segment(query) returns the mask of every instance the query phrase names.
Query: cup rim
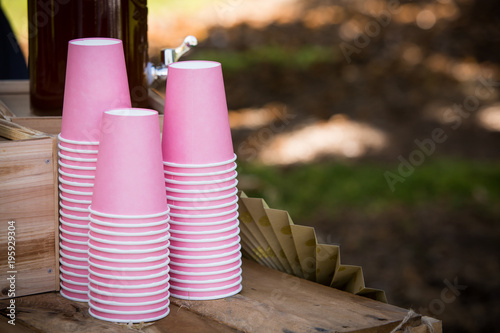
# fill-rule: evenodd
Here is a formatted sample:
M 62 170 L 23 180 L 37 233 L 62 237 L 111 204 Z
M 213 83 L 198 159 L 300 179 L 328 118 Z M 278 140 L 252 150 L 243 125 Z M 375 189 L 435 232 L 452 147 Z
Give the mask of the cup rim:
M 107 266 L 96 263 L 94 263 L 89 259 L 89 268 L 92 266 L 100 269 L 114 271 L 121 271 L 125 272 L 132 271 L 144 271 L 146 267 L 119 267 Z M 170 268 L 168 266 L 170 262 L 170 258 L 166 258 L 168 259 L 163 263 L 151 266 L 146 269 L 149 270 L 160 269 L 166 266 L 169 270 L 170 272 Z
M 113 236 L 134 237 L 141 237 L 154 236 L 165 232 L 169 232 L 169 229 L 165 230 L 155 231 L 150 231 L 139 233 L 134 233 L 116 232 L 98 229 L 95 228 L 91 225 L 89 225 L 89 230 L 90 230 L 98 234 Z
M 171 234 L 171 238 L 170 239 L 178 242 L 191 243 L 210 243 L 222 241 L 232 238 L 238 235 L 239 235 L 240 231 L 239 227 L 237 227 L 233 228 L 237 230 L 237 232 L 231 234 L 226 236 L 222 236 L 220 237 L 207 240 L 208 239 L 190 239 L 178 238 Z
M 82 233 L 78 233 L 71 231 L 67 231 L 63 229 L 61 225 L 59 227 L 59 231 L 72 236 L 81 237 L 86 237 L 88 234 L 88 232 L 83 234 Z
M 58 277 L 64 282 L 69 283 L 75 285 L 84 286 L 88 286 L 88 282 L 86 283 L 83 282 L 79 282 L 73 281 L 63 277 L 62 274 Z
M 63 188 L 61 184 L 59 184 L 59 190 L 64 193 L 69 193 L 69 194 L 85 196 L 92 196 L 93 194 L 93 192 L 84 192 L 67 189 Z
M 169 224 L 170 220 L 170 216 L 167 216 L 167 218 L 163 220 L 148 223 L 132 224 L 125 224 L 117 223 L 102 221 L 93 217 L 90 215 L 89 217 L 90 221 L 98 225 L 106 226 L 107 227 L 124 228 L 145 227 L 151 227 L 158 226 L 164 224 L 167 226 L 167 232 L 170 228 Z
M 166 272 L 162 272 L 154 274 L 147 275 L 129 276 L 121 276 L 109 275 L 101 273 L 94 272 L 89 266 L 88 270 L 89 274 L 91 274 L 101 278 L 109 279 L 124 280 L 142 280 L 155 278 L 164 276 L 169 275 L 169 270 L 167 265 L 167 270 L 164 271 Z
M 68 198 L 62 195 L 62 193 L 59 194 L 60 199 L 66 201 L 79 204 L 86 204 L 90 205 L 91 204 L 91 200 L 81 200 L 70 198 Z
M 236 199 L 228 203 L 224 203 L 219 205 L 211 206 L 197 206 L 193 207 L 185 206 L 178 206 L 170 204 L 169 205 L 170 209 L 185 210 L 207 210 L 218 209 L 228 207 L 238 203 L 239 199 L 236 195 Z
M 160 216 L 169 214 L 170 210 L 167 204 L 167 210 L 159 213 L 150 214 L 132 215 L 124 215 L 105 213 L 93 210 L 91 206 L 89 208 L 91 214 L 99 216 L 108 218 L 127 219 L 134 219 L 151 218 L 158 217 Z
M 60 183 L 70 186 L 79 187 L 83 187 L 85 188 L 90 187 L 94 187 L 94 184 L 90 183 L 82 183 L 69 181 L 62 179 L 63 178 L 59 176 L 58 179 Z
M 216 197 L 193 198 L 187 198 L 177 197 L 171 196 L 167 194 L 167 199 L 172 201 L 191 202 L 195 202 L 195 203 L 199 202 L 203 202 L 216 201 L 225 199 L 229 198 L 233 196 L 237 196 L 238 190 L 236 187 L 235 189 L 232 193 Z
M 62 289 L 75 293 L 88 295 L 86 294 L 89 292 L 80 290 L 70 288 L 66 286 L 63 285 L 61 281 L 60 284 L 60 285 Z
M 213 167 L 220 166 L 231 163 L 235 161 L 237 157 L 235 153 L 233 157 L 233 158 L 230 159 L 225 161 L 211 163 L 199 164 L 187 164 L 177 163 L 173 162 L 163 161 L 163 165 L 169 166 L 169 167 L 190 168 L 200 168 Z
M 65 291 L 67 289 L 63 289 L 61 288 L 59 292 L 64 298 L 74 301 L 81 302 L 88 302 L 88 299 L 82 298 L 78 298 L 71 296 L 67 295 Z M 71 291 L 67 290 L 70 292 L 73 292 Z
M 181 255 L 173 253 L 169 253 L 171 258 L 188 259 L 215 259 L 226 256 L 229 256 L 241 251 L 241 244 L 237 243 L 238 247 L 237 249 L 227 253 L 222 254 L 206 255 L 190 257 L 186 255 Z M 229 248 L 233 246 L 229 246 L 228 248 Z M 189 251 L 184 251 L 187 252 Z
M 77 253 L 86 254 L 88 253 L 88 250 L 76 249 L 69 247 L 66 245 L 60 243 L 59 246 L 62 249 L 66 251 Z
M 237 210 L 236 213 L 233 218 L 212 222 L 188 222 L 176 221 L 171 219 L 168 224 L 174 225 L 195 226 L 213 226 L 228 223 L 235 220 L 239 218 L 239 213 Z
M 72 243 L 70 244 L 83 245 L 87 245 L 87 242 L 79 241 L 72 240 L 68 239 L 60 234 L 59 233 L 59 238 L 65 242 Z
M 241 275 L 239 279 L 237 282 L 233 282 L 233 283 L 226 286 L 207 288 L 195 288 L 179 287 L 174 284 L 171 285 L 171 289 L 188 292 L 207 292 L 218 291 L 235 287 L 236 286 L 242 282 L 242 278 Z
M 155 296 L 162 293 L 167 292 L 169 292 L 170 284 L 171 283 L 167 282 L 167 287 L 159 291 L 140 293 L 122 293 L 110 292 L 97 289 L 96 289 L 89 284 L 89 291 L 91 291 L 97 294 L 105 296 L 126 297 L 142 297 Z
M 220 266 L 228 265 L 233 263 L 236 262 L 242 258 L 242 254 L 241 253 L 235 258 L 234 258 L 224 261 L 216 263 L 196 264 L 180 263 L 176 263 L 176 262 L 171 260 L 171 265 L 188 268 L 210 268 Z
M 234 179 L 234 183 L 228 186 L 217 188 L 205 190 L 190 190 L 171 188 L 166 186 L 166 189 L 167 193 L 170 192 L 188 194 L 202 194 L 218 192 L 229 190 L 236 187 L 238 183 L 238 179 Z
M 173 277 L 170 278 L 172 282 L 185 283 L 199 284 L 208 283 L 218 283 L 230 280 L 236 278 L 242 274 L 242 270 L 241 267 L 238 268 L 234 270 L 238 270 L 238 272 L 228 277 L 218 279 L 208 280 L 184 280 Z
M 89 217 L 85 217 L 73 215 L 65 213 L 60 208 L 59 213 L 60 215 L 67 218 L 75 220 L 88 221 L 89 221 Z
M 74 207 L 68 206 L 62 203 L 62 200 L 60 200 L 59 203 L 60 207 L 67 210 L 72 211 L 85 213 L 89 213 L 90 216 L 90 212 L 88 211 L 88 207 L 87 209 L 78 207 Z
M 236 207 L 226 212 L 217 213 L 209 214 L 199 214 L 193 215 L 183 214 L 179 214 L 170 212 L 170 216 L 172 217 L 187 218 L 191 219 L 208 218 L 214 218 L 223 216 L 231 214 L 237 211 L 239 207 L 238 203 L 234 204 Z
M 151 322 L 159 320 L 164 318 L 169 315 L 170 311 L 170 308 L 167 308 L 167 311 L 164 313 L 155 317 L 149 318 L 145 318 L 134 320 L 127 319 L 109 318 L 101 316 L 97 314 L 93 313 L 91 308 L 89 308 L 88 311 L 91 316 L 97 319 L 110 322 L 121 323 L 127 323 L 134 322 L 132 323 L 145 322 Z
M 179 299 L 188 300 L 214 300 L 218 299 L 225 298 L 235 295 L 241 292 L 242 288 L 241 284 L 240 287 L 236 290 L 225 294 L 212 296 L 189 296 L 174 294 L 174 292 L 171 292 L 171 296 Z
M 128 250 L 109 248 L 105 248 L 94 245 L 89 241 L 88 246 L 89 244 L 89 248 L 98 251 L 107 253 L 120 254 L 147 254 L 153 252 L 161 251 L 169 248 L 170 243 L 167 239 L 167 244 L 161 246 L 156 248 L 148 249 L 134 249 Z
M 58 158 L 58 162 L 60 166 L 70 169 L 80 170 L 91 171 L 95 171 L 96 169 L 96 167 L 91 167 L 75 166 L 67 164 L 63 162 L 59 159 Z
M 166 309 L 169 311 L 170 301 L 169 299 L 166 304 L 156 309 L 143 310 L 137 311 L 121 311 L 117 310 L 103 309 L 97 306 L 96 306 L 89 301 L 88 303 L 89 307 L 89 309 L 91 308 L 97 311 L 104 313 L 110 314 L 127 315 L 137 315 L 148 314 L 157 312 L 162 311 Z M 140 321 L 144 321 L 146 320 L 140 319 Z M 132 322 L 134 321 L 130 320 L 128 320 Z
M 214 247 L 192 248 L 178 247 L 171 244 L 170 249 L 173 249 L 181 251 L 200 251 L 198 252 L 207 251 L 215 251 L 225 249 L 227 245 L 226 244 Z M 241 240 L 241 238 L 238 234 L 237 239 L 238 240 L 230 244 L 233 246 L 240 242 Z
M 89 159 L 85 158 L 79 158 L 67 156 L 61 153 L 61 151 L 58 151 L 58 156 L 62 159 L 68 160 L 69 161 L 82 162 L 95 163 L 97 162 L 97 158 L 93 158 Z
M 85 262 L 89 261 L 88 260 L 88 258 L 74 257 L 70 255 L 64 254 L 61 248 L 59 251 L 60 256 L 61 256 L 70 260 Z
M 201 181 L 181 181 L 172 179 L 164 178 L 166 183 L 180 185 L 185 185 L 189 186 L 194 185 L 206 185 L 217 184 L 231 181 L 231 180 L 235 179 L 238 175 L 237 171 L 234 171 L 234 174 L 231 176 L 226 178 L 213 180 Z
M 89 276 L 89 284 L 91 283 L 95 285 L 108 288 L 123 289 L 140 289 L 151 288 L 160 286 L 164 284 L 169 284 L 170 277 L 167 273 L 167 278 L 161 281 L 147 284 L 130 285 L 112 284 L 96 281 Z
M 99 145 L 99 142 L 95 141 L 80 141 L 67 139 L 63 137 L 62 136 L 60 132 L 57 137 L 59 140 L 60 141 L 71 144 L 80 145 Z
M 179 271 L 174 269 L 170 269 L 170 273 L 185 275 L 192 276 L 201 276 L 212 275 L 223 274 L 229 272 L 238 268 L 241 268 L 242 264 L 242 263 L 241 259 L 240 262 L 237 266 L 224 269 L 219 271 L 201 272 L 193 272 Z
M 89 266 L 81 266 L 65 262 L 63 259 L 63 257 L 60 257 L 59 260 L 60 264 L 61 262 L 61 267 L 64 266 L 66 266 L 72 268 L 85 270 L 88 269 Z
M 61 170 L 61 168 L 58 168 L 58 173 L 63 176 L 68 177 L 80 179 L 95 179 L 95 176 L 89 175 L 81 175 L 68 173 L 64 171 Z
M 153 257 L 149 257 L 137 259 L 128 258 L 126 259 L 120 259 L 103 257 L 92 253 L 89 250 L 89 260 L 88 260 L 90 263 L 90 258 L 94 258 L 94 259 L 107 262 L 122 263 L 132 263 L 130 264 L 143 263 L 152 262 L 165 259 L 165 258 L 169 257 L 169 251 L 166 253 L 160 256 Z
M 122 244 L 125 242 L 119 241 L 113 241 L 105 239 L 103 239 L 93 236 L 89 233 L 89 239 L 94 240 L 92 241 L 113 245 L 145 245 L 158 243 L 162 242 L 167 241 L 170 239 L 170 233 L 158 239 L 145 241 L 127 241 L 126 244 Z
M 89 227 L 87 224 L 86 226 L 82 225 L 74 224 L 63 220 L 61 216 L 59 219 L 59 221 L 60 223 L 69 227 L 81 229 L 89 229 Z
M 189 231 L 170 229 L 171 234 L 192 235 L 207 235 L 219 233 L 223 233 L 231 230 L 234 229 L 239 226 L 239 222 L 240 221 L 236 220 L 234 221 L 239 221 L 234 223 L 236 224 L 235 225 L 218 230 L 198 231 Z
M 173 176 L 188 177 L 210 176 L 214 176 L 219 175 L 230 172 L 236 170 L 237 166 L 237 165 L 234 161 L 234 166 L 228 169 L 217 171 L 201 173 L 192 173 L 176 172 L 164 169 L 164 174 Z
M 104 304 L 108 305 L 123 306 L 139 306 L 150 305 L 163 302 L 167 300 L 169 300 L 169 294 L 159 300 L 156 300 L 144 302 L 131 303 L 119 302 L 114 301 L 102 300 L 91 295 L 89 291 L 88 297 L 95 302 Z
M 88 278 L 88 274 L 86 275 L 84 275 L 72 272 L 66 271 L 62 266 L 59 268 L 62 273 L 67 275 L 83 278 Z
M 76 149 L 62 146 L 61 143 L 58 143 L 58 146 L 59 150 L 65 151 L 73 153 L 85 154 L 96 155 L 98 152 L 98 150 L 94 150 Z

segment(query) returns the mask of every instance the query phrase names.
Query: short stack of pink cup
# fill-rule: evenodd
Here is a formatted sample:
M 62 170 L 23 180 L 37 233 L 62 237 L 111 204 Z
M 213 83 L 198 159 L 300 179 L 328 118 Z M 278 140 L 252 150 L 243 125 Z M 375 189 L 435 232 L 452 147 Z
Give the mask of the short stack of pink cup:
M 89 313 L 96 318 L 113 322 L 146 322 L 161 319 L 169 314 L 169 238 L 169 210 L 166 199 L 162 165 L 161 142 L 158 112 L 152 110 L 127 108 L 106 111 L 103 116 L 103 122 L 109 125 L 108 130 L 102 129 L 92 203 L 90 207 L 89 245 Z
M 122 42 L 116 39 L 102 38 L 87 38 L 69 41 L 68 56 L 61 132 L 58 138 L 60 206 L 60 266 L 61 293 L 64 297 L 78 301 L 88 301 L 88 253 L 89 208 L 93 192 L 102 115 L 105 110 L 114 107 L 130 107 L 130 101 Z
M 241 261 L 237 197 L 237 187 L 236 157 L 233 151 L 221 67 L 219 63 L 207 61 L 184 61 L 169 65 L 169 77 L 167 82 L 162 144 L 164 172 L 168 204 L 170 208 L 170 271 L 171 295 L 178 298 L 193 300 L 207 300 L 228 297 L 241 291 Z

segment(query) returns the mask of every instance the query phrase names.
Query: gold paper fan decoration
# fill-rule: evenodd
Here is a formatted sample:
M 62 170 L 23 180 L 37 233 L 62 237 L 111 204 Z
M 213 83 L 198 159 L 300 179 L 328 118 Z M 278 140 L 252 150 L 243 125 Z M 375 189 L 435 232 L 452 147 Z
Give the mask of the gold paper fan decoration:
M 378 289 L 368 288 L 365 285 L 361 266 L 345 265 L 340 263 L 340 253 L 338 245 L 318 244 L 314 228 L 294 224 L 287 211 L 271 209 L 263 199 L 246 197 L 245 193 L 240 192 L 239 206 L 240 234 L 243 255 L 258 262 L 262 265 L 302 278 L 354 294 L 363 296 L 387 303 L 385 292 Z

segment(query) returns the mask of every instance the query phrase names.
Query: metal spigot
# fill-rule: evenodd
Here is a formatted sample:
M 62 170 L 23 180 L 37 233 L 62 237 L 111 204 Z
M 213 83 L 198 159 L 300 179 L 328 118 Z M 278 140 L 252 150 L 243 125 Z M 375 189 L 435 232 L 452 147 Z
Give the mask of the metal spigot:
M 179 47 L 172 49 L 163 49 L 160 54 L 161 54 L 161 64 L 156 67 L 151 63 L 149 62 L 146 69 L 146 74 L 148 85 L 150 85 L 155 81 L 159 79 L 166 79 L 168 72 L 168 65 L 175 62 L 192 48 L 198 44 L 197 39 L 193 36 L 187 36 Z

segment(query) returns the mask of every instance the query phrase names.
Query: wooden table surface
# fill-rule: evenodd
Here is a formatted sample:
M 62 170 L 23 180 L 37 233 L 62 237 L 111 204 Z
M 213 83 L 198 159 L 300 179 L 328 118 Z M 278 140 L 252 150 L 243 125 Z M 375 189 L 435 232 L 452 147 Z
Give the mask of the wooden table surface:
M 16 327 L 7 323 L 6 310 L 9 300 L 0 300 L 0 332 L 45 332 L 49 333 L 68 332 L 88 333 L 101 332 L 135 332 L 139 331 L 147 333 L 178 332 L 280 332 L 285 333 L 316 332 L 391 332 L 408 314 L 407 310 L 391 305 L 347 293 L 267 268 L 245 259 L 243 265 L 243 290 L 237 295 L 224 299 L 209 301 L 188 301 L 171 298 L 170 314 L 165 318 L 156 322 L 131 328 L 124 325 L 102 321 L 89 316 L 87 304 L 68 300 L 54 292 L 16 298 Z M 411 327 L 410 332 L 428 332 L 421 316 L 413 313 L 405 326 Z M 439 321 L 426 318 L 432 322 L 436 333 L 441 332 L 441 325 Z

